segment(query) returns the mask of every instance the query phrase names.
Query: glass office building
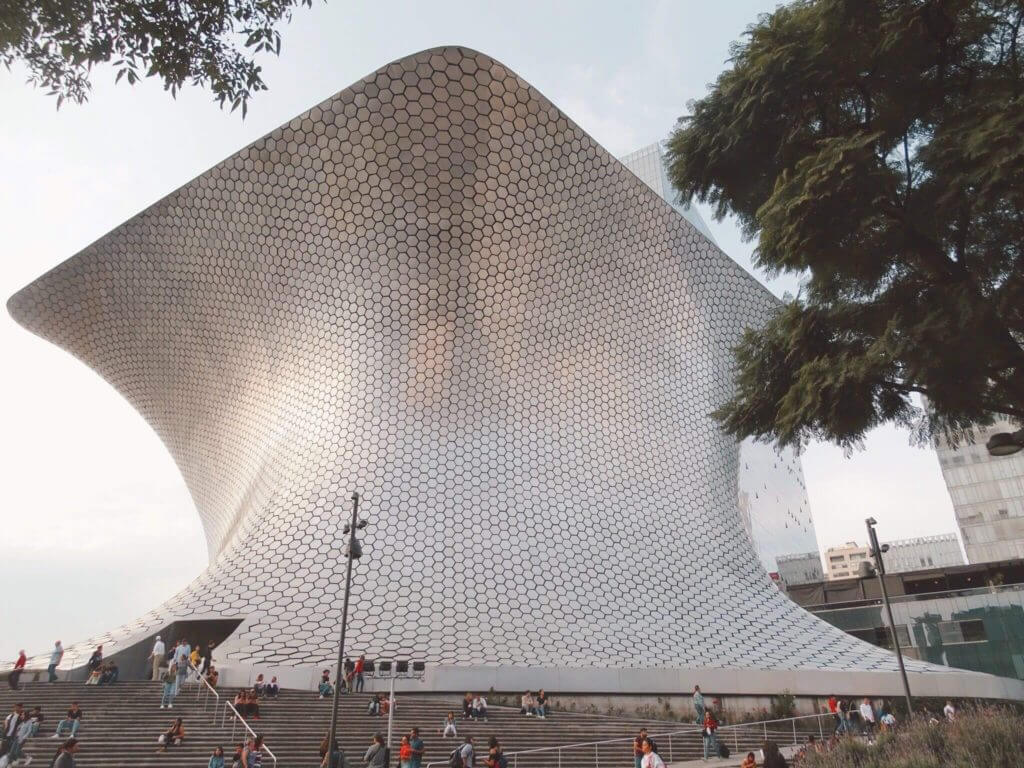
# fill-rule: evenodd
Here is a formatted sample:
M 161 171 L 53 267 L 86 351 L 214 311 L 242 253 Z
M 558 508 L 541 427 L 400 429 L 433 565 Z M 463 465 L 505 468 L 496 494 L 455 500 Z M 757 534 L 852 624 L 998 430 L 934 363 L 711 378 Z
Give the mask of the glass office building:
M 1024 561 L 1005 562 L 886 576 L 897 636 L 906 656 L 928 662 L 1024 680 Z M 892 648 L 892 643 L 876 578 L 846 580 L 790 587 L 788 594 L 812 613 L 854 636 L 885 648 Z
M 1024 558 L 1024 452 L 1011 456 L 995 457 L 988 454 L 984 444 L 993 433 L 1011 431 L 1018 428 L 1002 420 L 989 427 L 977 429 L 974 443 L 953 449 L 941 441 L 937 448 L 939 463 L 953 503 L 955 514 L 969 563 L 979 563 L 1014 558 Z

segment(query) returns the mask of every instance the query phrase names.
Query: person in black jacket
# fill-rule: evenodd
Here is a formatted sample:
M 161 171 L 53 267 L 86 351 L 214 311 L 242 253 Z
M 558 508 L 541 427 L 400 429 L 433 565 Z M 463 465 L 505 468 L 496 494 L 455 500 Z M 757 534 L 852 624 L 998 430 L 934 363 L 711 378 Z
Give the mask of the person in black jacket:
M 787 768 L 788 764 L 782 755 L 776 743 L 769 741 L 764 743 L 763 748 L 764 757 L 763 768 Z

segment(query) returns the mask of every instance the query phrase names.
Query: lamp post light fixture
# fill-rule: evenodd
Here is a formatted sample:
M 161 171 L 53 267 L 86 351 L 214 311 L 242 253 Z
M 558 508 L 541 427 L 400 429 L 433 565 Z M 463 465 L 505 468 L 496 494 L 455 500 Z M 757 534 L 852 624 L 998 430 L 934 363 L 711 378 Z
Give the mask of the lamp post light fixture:
M 986 444 L 987 452 L 993 456 L 1007 456 L 1015 454 L 1024 449 L 1024 428 L 1013 432 L 1002 432 L 992 435 Z
M 358 519 L 359 495 L 357 491 L 351 497 L 353 504 L 351 522 L 344 525 L 342 532 L 348 536 L 348 541 L 344 549 L 344 555 L 347 561 L 347 570 L 343 603 L 343 607 L 333 700 L 331 722 L 328 743 L 328 768 L 334 768 L 333 757 L 336 745 L 337 723 L 340 693 L 342 685 L 343 665 L 348 610 L 352 576 L 353 561 L 362 557 L 362 548 L 356 537 L 356 530 L 366 529 L 367 521 Z
M 882 554 L 890 549 L 887 544 L 880 547 L 875 529 L 877 522 L 873 517 L 868 517 L 866 523 L 869 540 L 869 553 L 875 561 L 874 570 L 878 579 L 886 612 L 892 643 L 896 654 L 909 714 L 913 714 L 913 707 L 909 683 L 906 672 L 901 648 L 892 612 L 886 584 L 884 579 L 885 571 Z M 861 563 L 867 566 L 864 570 L 871 571 L 871 564 Z

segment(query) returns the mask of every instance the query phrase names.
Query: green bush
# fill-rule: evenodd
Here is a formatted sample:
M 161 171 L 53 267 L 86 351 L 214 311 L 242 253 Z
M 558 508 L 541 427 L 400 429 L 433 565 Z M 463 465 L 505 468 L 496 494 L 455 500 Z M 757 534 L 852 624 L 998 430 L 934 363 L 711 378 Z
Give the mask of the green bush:
M 1024 718 L 1010 708 L 987 708 L 962 711 L 953 723 L 929 721 L 922 716 L 897 726 L 896 731 L 881 735 L 873 746 L 860 739 L 843 738 L 832 743 L 827 752 L 806 754 L 796 763 L 802 768 L 1016 768 L 1024 764 Z

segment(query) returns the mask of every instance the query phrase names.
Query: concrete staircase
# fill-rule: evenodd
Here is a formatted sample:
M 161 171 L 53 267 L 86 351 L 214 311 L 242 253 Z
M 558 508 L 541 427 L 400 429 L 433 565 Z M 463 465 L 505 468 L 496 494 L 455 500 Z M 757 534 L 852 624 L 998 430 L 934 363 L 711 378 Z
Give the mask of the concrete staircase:
M 82 768 L 111 768 L 115 766 L 205 766 L 215 746 L 223 746 L 229 763 L 235 745 L 247 735 L 239 724 L 232 729 L 232 717 L 223 718 L 223 705 L 215 716 L 212 697 L 206 711 L 194 685 L 188 685 L 177 697 L 173 710 L 159 710 L 161 684 L 150 682 L 120 682 L 111 687 L 86 686 L 81 683 L 27 683 L 20 692 L 0 688 L 0 708 L 6 714 L 15 702 L 42 707 L 46 719 L 39 735 L 27 743 L 25 754 L 34 757 L 34 764 L 47 767 L 60 741 L 48 738 L 72 701 L 78 701 L 84 712 L 77 763 Z M 667 762 L 699 758 L 702 754 L 698 727 L 679 723 L 556 711 L 545 720 L 523 717 L 514 709 L 491 706 L 488 723 L 458 720 L 460 739 L 442 739 L 440 729 L 448 710 L 460 715 L 460 696 L 399 694 L 393 726 L 393 761 L 397 764 L 397 741 L 413 726 L 419 727 L 426 746 L 425 763 L 444 761 L 463 735 L 472 735 L 479 753 L 485 754 L 488 737 L 497 735 L 509 757 L 510 768 L 574 768 L 631 767 L 631 744 L 625 741 L 594 746 L 591 742 L 631 738 L 641 726 L 648 726 Z M 279 768 L 314 768 L 319 765 L 318 747 L 329 727 L 332 702 L 307 691 L 287 690 L 276 699 L 261 701 L 261 719 L 249 721 L 277 757 Z M 369 694 L 342 695 L 339 713 L 339 741 L 352 768 L 358 767 L 375 731 L 387 732 L 387 718 L 366 715 Z M 183 717 L 188 737 L 184 744 L 157 755 L 157 737 L 178 716 Z M 743 728 L 726 739 L 732 750 L 736 744 L 745 752 L 761 744 L 763 727 Z M 531 753 L 523 751 L 560 746 L 563 750 Z M 221 690 L 222 700 L 234 692 Z M 565 745 L 588 743 L 583 748 Z M 263 764 L 274 765 L 267 757 Z

